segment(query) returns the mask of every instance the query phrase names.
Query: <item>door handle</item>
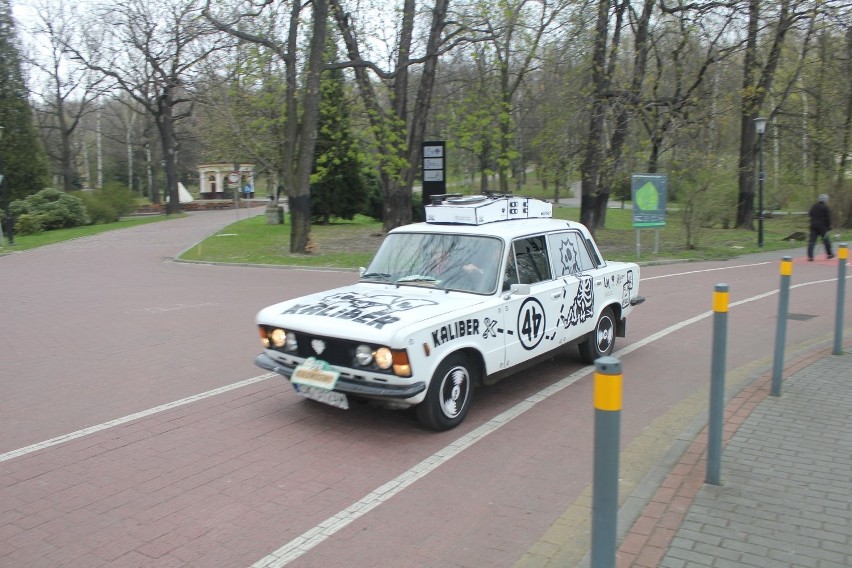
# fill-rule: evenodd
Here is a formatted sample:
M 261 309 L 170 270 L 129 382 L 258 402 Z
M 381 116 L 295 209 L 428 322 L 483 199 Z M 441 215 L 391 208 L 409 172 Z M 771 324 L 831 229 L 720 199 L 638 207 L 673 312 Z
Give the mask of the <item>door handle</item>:
M 563 294 L 561 291 L 551 292 L 551 298 L 554 299 L 558 299 Z

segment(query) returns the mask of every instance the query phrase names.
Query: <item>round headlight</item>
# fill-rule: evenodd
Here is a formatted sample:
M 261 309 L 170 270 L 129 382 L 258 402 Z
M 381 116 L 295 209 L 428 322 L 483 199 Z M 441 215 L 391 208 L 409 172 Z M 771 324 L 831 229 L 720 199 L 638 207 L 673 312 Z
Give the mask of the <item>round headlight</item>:
M 293 332 L 286 333 L 285 345 L 285 349 L 290 352 L 298 351 L 298 344 L 296 334 Z
M 373 362 L 373 353 L 372 348 L 366 345 L 359 345 L 356 349 L 355 357 L 358 364 L 362 366 L 366 366 Z
M 270 338 L 273 344 L 276 348 L 280 348 L 284 346 L 287 336 L 286 332 L 283 329 L 277 328 L 270 333 Z
M 390 350 L 386 347 L 381 347 L 375 351 L 375 358 L 377 366 L 382 369 L 388 369 L 392 366 L 393 362 L 392 354 Z

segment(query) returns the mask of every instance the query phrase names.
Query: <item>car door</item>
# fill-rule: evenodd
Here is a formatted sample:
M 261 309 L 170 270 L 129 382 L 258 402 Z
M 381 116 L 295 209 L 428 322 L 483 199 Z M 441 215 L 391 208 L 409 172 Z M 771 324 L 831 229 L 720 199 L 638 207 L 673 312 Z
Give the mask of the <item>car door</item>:
M 561 280 L 554 279 L 545 235 L 535 235 L 514 240 L 511 247 L 511 253 L 507 268 L 507 281 L 509 285 L 515 283 L 529 286 L 529 293 L 507 293 L 503 311 L 506 346 L 506 367 L 511 367 L 552 350 L 559 345 L 560 307 L 563 301 L 563 284 Z
M 591 251 L 583 234 L 577 229 L 548 234 L 548 245 L 555 276 L 562 281 L 564 294 L 560 308 L 559 335 L 559 343 L 566 343 L 589 332 L 594 328 L 596 308 L 595 309 L 596 290 L 602 283 L 600 278 L 596 252 Z

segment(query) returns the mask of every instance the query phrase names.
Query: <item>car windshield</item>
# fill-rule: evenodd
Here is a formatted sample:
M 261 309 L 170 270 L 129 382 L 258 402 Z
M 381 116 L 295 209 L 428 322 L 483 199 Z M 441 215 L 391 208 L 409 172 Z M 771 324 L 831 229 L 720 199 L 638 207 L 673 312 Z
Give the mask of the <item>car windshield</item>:
M 495 292 L 503 253 L 503 243 L 495 237 L 426 233 L 401 233 L 388 235 L 361 278 L 362 281 L 388 283 L 403 285 L 435 287 L 443 289 L 488 294 Z

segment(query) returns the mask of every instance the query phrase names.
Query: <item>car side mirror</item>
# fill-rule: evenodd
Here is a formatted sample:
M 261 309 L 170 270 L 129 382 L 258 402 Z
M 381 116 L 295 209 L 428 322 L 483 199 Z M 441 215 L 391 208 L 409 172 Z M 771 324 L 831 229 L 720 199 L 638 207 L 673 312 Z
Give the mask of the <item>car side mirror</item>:
M 530 294 L 531 288 L 529 284 L 512 284 L 509 288 L 509 292 L 504 297 L 504 299 L 507 299 L 513 295 L 518 295 L 525 296 Z
M 363 277 L 363 276 L 366 272 L 366 268 L 364 267 L 359 267 L 359 277 Z

